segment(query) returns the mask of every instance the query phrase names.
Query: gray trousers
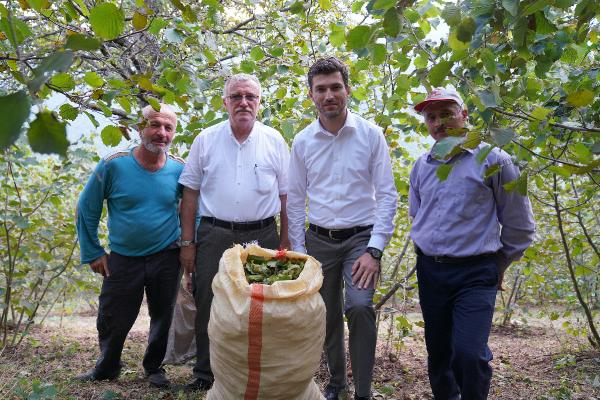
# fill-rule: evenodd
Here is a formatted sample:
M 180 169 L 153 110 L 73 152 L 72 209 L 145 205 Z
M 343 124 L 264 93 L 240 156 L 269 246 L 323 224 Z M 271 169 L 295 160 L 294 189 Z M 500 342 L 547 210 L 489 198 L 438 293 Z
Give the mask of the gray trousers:
M 344 241 L 333 240 L 307 229 L 306 236 L 306 244 L 307 252 L 321 262 L 324 276 L 323 286 L 320 291 L 326 306 L 326 329 L 325 348 L 330 375 L 329 387 L 336 389 L 344 389 L 347 381 L 344 336 L 344 312 L 348 322 L 349 336 L 349 350 L 356 395 L 370 398 L 373 369 L 377 336 L 375 314 L 373 306 L 374 284 L 367 289 L 359 289 L 352 284 L 352 267 L 357 258 L 364 254 L 371 235 L 370 230 L 361 232 Z
M 194 286 L 193 291 L 197 310 L 195 323 L 196 337 L 196 363 L 193 370 L 195 377 L 211 381 L 214 379 L 210 364 L 208 325 L 213 294 L 211 286 L 214 277 L 218 271 L 220 259 L 224 251 L 236 244 L 242 244 L 257 240 L 261 247 L 272 249 L 277 249 L 279 245 L 279 237 L 277 231 L 277 227 L 275 223 L 264 228 L 250 231 L 236 231 L 216 226 L 202 221 L 198 228 L 197 237 L 196 270 L 193 277 Z

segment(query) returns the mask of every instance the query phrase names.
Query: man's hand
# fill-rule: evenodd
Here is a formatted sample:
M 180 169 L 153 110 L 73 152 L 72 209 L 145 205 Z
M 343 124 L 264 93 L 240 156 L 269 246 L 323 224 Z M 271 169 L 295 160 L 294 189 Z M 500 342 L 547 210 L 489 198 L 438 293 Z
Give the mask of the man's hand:
M 360 289 L 367 289 L 370 285 L 372 280 L 374 287 L 378 281 L 380 266 L 379 260 L 374 259 L 369 253 L 365 253 L 356 260 L 352 268 L 352 283 Z
M 195 243 L 187 246 L 180 248 L 180 257 L 179 255 L 180 262 L 186 274 L 190 274 L 195 272 L 195 262 L 196 248 Z
M 109 277 L 110 273 L 108 267 L 108 258 L 107 254 L 105 254 L 92 261 L 90 264 L 91 269 L 96 273 L 100 274 L 105 277 Z
M 503 291 L 507 290 L 503 287 L 504 273 L 506 271 L 503 271 L 499 273 L 498 286 L 497 290 L 499 291 Z

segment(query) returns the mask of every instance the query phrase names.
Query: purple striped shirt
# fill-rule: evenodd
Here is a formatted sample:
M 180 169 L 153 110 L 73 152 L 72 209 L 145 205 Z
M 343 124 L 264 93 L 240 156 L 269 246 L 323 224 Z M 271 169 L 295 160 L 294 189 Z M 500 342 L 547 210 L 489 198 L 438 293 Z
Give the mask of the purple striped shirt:
M 465 257 L 487 253 L 498 252 L 500 271 L 505 270 L 510 264 L 521 257 L 534 238 L 535 224 L 529 199 L 515 191 L 506 191 L 502 185 L 519 177 L 519 171 L 507 153 L 495 147 L 480 164 L 476 158 L 478 152 L 485 148 L 486 144 L 482 143 L 476 149 L 466 150 L 446 161 L 440 161 L 433 158 L 430 152 L 423 155 L 416 161 L 410 176 L 409 205 L 409 214 L 413 219 L 411 234 L 413 241 L 426 255 L 435 256 Z M 440 181 L 436 174 L 436 168 L 443 163 L 454 164 L 446 181 Z M 487 169 L 496 164 L 501 166 L 500 171 L 485 180 L 484 175 Z

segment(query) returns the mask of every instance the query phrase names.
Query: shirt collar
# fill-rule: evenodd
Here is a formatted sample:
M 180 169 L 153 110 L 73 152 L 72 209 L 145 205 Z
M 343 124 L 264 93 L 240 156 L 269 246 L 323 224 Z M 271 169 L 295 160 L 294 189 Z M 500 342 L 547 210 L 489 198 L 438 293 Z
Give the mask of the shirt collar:
M 352 113 L 347 108 L 347 113 L 345 122 L 341 129 L 337 133 L 337 135 L 335 135 L 325 129 L 320 122 L 319 118 L 317 118 L 314 124 L 314 128 L 313 133 L 319 133 L 323 134 L 327 136 L 338 136 L 347 132 L 352 132 L 356 131 L 357 123 L 356 118 L 353 113 Z
M 256 132 L 260 129 L 256 126 L 260 124 L 259 120 L 255 120 L 252 129 L 250 133 L 244 142 L 240 143 L 238 142 L 233 133 L 231 126 L 231 122 L 228 120 L 224 122 L 226 122 L 226 130 L 229 135 L 234 142 L 241 146 L 242 145 L 246 143 L 250 143 L 256 135 Z

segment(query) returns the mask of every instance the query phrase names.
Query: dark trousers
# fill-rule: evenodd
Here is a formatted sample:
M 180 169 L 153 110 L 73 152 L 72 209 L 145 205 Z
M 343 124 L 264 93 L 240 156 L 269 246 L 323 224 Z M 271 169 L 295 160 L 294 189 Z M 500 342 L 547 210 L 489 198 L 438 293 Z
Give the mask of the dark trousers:
M 126 337 L 138 316 L 145 289 L 150 319 L 150 327 L 147 346 L 143 361 L 144 370 L 148 374 L 158 371 L 165 355 L 169 331 L 178 289 L 180 272 L 179 248 L 164 250 L 148 256 L 133 257 L 125 256 L 112 252 L 108 258 L 109 277 L 104 278 L 100 295 L 97 325 L 101 354 L 96 364 L 95 375 L 100 378 L 117 377 L 121 368 L 121 354 Z
M 492 354 L 487 344 L 491 328 L 498 282 L 498 272 L 497 261 L 493 255 L 479 261 L 466 264 L 439 263 L 426 256 L 417 256 L 417 272 L 419 288 L 420 303 L 425 324 L 425 337 L 428 356 L 428 374 L 435 400 L 474 400 L 487 399 L 492 373 L 489 363 L 492 359 Z
M 324 279 L 320 292 L 326 307 L 326 328 L 325 349 L 330 376 L 328 387 L 339 390 L 345 389 L 347 381 L 344 333 L 344 313 L 348 321 L 349 339 L 349 350 L 355 390 L 358 396 L 370 398 L 377 337 L 375 312 L 373 306 L 374 286 L 372 282 L 368 289 L 359 289 L 353 285 L 351 272 L 354 262 L 365 253 L 371 234 L 370 230 L 361 232 L 343 241 L 333 240 L 309 230 L 306 233 L 306 244 L 307 252 L 321 262 Z
M 224 251 L 236 244 L 242 244 L 257 241 L 259 246 L 271 249 L 277 249 L 279 245 L 279 237 L 275 223 L 261 229 L 246 231 L 240 231 L 219 227 L 202 221 L 198 228 L 197 237 L 196 270 L 193 277 L 194 287 L 194 296 L 197 310 L 195 323 L 196 333 L 196 363 L 193 369 L 195 377 L 211 381 L 214 379 L 210 364 L 208 325 L 213 294 L 211 285 L 214 277 L 218 271 L 220 259 Z

